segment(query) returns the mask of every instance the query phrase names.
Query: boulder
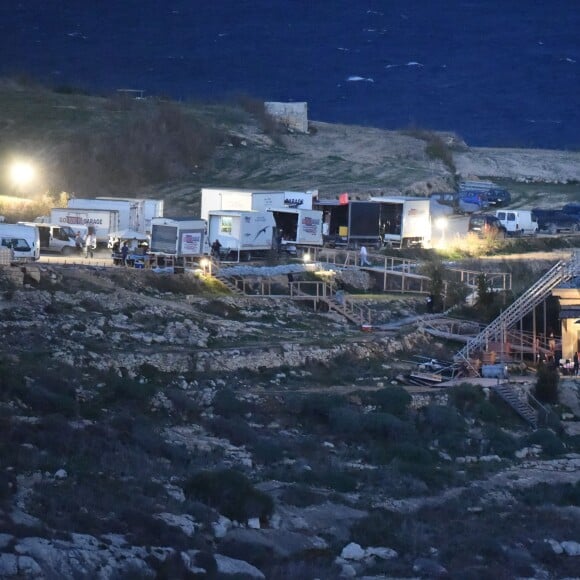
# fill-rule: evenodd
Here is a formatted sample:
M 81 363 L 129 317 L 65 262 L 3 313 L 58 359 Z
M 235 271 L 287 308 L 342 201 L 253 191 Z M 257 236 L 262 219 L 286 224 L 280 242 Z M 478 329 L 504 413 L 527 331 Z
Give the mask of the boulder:
M 223 541 L 224 546 L 234 546 L 239 549 L 242 548 L 247 549 L 250 554 L 254 547 L 256 550 L 270 552 L 273 557 L 284 558 L 290 558 L 305 554 L 311 551 L 318 551 L 327 549 L 328 545 L 325 540 L 317 536 L 312 536 L 281 530 L 256 530 L 244 528 L 234 528 L 228 531 Z
M 561 541 L 561 546 L 566 555 L 571 556 L 580 556 L 580 543 L 573 541 Z
M 265 576 L 259 569 L 245 561 L 228 557 L 220 554 L 215 554 L 215 559 L 217 563 L 217 569 L 219 574 L 225 576 L 235 576 L 242 575 L 261 580 L 266 578 Z
M 365 552 L 359 544 L 352 542 L 343 548 L 341 554 L 341 558 L 348 560 L 352 560 L 359 561 L 365 558 Z

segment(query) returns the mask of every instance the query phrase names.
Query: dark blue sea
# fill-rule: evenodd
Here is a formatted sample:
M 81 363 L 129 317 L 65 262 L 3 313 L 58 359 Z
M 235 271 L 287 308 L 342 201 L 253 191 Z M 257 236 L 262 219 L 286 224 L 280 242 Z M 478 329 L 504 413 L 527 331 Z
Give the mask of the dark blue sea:
M 57 86 L 69 85 L 106 94 L 119 88 L 142 89 L 149 95 L 162 95 L 180 99 L 225 99 L 242 92 L 265 100 L 308 101 L 310 119 L 395 129 L 414 127 L 455 131 L 472 146 L 507 146 L 573 149 L 580 148 L 580 0 L 117 0 L 25 0 L 0 4 L 0 76 L 26 75 Z

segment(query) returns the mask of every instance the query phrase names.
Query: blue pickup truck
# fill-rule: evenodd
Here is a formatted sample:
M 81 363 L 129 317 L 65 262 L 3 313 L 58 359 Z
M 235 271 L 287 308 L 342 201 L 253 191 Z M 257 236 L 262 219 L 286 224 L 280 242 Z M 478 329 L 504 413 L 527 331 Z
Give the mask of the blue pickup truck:
M 571 231 L 575 232 L 580 231 L 580 211 L 576 214 L 572 213 L 569 208 L 565 210 L 566 206 L 561 209 L 535 208 L 532 211 L 532 218 L 536 220 L 538 224 L 538 231 L 553 234 L 567 231 Z

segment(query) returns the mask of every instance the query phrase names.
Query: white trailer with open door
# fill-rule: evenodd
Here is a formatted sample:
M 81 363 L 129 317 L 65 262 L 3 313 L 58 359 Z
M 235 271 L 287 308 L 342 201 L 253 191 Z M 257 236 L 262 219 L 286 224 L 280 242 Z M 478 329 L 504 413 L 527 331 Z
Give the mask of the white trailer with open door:
M 249 260 L 255 257 L 263 256 L 273 249 L 276 224 L 272 213 L 268 211 L 259 212 L 255 211 L 218 210 L 209 212 L 207 225 L 208 229 L 208 240 L 211 246 L 217 239 L 221 245 L 221 254 L 226 259 L 231 258 L 237 261 L 242 259 Z
M 384 244 L 396 247 L 420 246 L 427 247 L 431 245 L 431 234 L 432 230 L 430 204 L 430 200 L 426 198 L 394 196 L 390 197 L 371 197 L 371 201 L 381 204 L 380 218 L 381 238 Z
M 288 208 L 268 210 L 273 214 L 276 225 L 277 234 L 283 246 L 289 244 L 295 245 L 316 246 L 323 246 L 322 226 L 323 222 L 323 211 L 315 210 Z

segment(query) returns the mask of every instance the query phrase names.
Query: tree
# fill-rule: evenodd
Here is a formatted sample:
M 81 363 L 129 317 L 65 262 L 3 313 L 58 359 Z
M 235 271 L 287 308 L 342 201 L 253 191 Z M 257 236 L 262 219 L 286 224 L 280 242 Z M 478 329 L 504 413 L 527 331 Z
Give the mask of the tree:
M 554 404 L 558 402 L 559 384 L 559 375 L 558 370 L 551 365 L 540 363 L 537 369 L 537 378 L 534 393 L 535 397 L 542 403 Z

